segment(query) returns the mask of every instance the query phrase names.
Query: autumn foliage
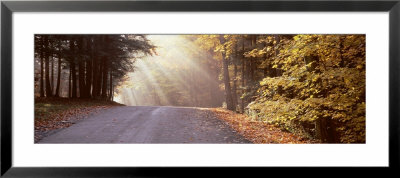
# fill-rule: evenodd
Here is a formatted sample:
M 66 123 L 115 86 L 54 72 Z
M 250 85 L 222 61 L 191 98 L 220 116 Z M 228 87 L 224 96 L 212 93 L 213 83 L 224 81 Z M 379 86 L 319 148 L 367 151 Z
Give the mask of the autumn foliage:
M 244 112 L 255 121 L 271 124 L 281 128 L 282 130 L 297 134 L 305 138 L 318 139 L 322 142 L 335 143 L 365 143 L 365 64 L 365 35 L 203 35 L 197 39 L 204 49 L 213 49 L 218 59 L 224 61 L 224 67 L 228 70 L 223 70 L 227 108 L 234 111 Z M 240 96 L 236 101 L 229 101 L 230 98 L 235 98 L 236 94 Z M 237 82 L 240 82 L 241 86 L 236 88 Z M 233 80 L 229 77 L 233 75 Z
M 62 97 L 95 99 L 99 102 L 113 100 L 115 92 L 123 103 L 130 105 L 166 105 L 211 108 L 221 107 L 225 109 L 211 109 L 218 117 L 229 123 L 231 127 L 255 143 L 366 143 L 366 36 L 357 34 L 299 34 L 236 34 L 212 34 L 210 35 L 174 35 L 168 36 L 156 35 L 149 39 L 146 35 L 39 35 L 35 36 L 37 72 L 35 76 L 36 95 L 42 98 Z M 35 110 L 35 126 L 41 129 L 61 122 L 48 123 L 40 114 L 40 108 L 47 108 L 39 102 Z M 79 107 L 63 112 L 55 112 L 65 114 L 79 112 Z M 47 117 L 59 118 L 63 117 L 46 110 Z M 158 41 L 170 41 L 162 46 L 152 45 Z M 56 101 L 52 101 L 52 109 L 57 108 Z M 56 81 L 53 76 L 59 76 Z M 161 55 L 156 58 L 152 55 Z M 56 58 L 58 65 L 54 64 Z

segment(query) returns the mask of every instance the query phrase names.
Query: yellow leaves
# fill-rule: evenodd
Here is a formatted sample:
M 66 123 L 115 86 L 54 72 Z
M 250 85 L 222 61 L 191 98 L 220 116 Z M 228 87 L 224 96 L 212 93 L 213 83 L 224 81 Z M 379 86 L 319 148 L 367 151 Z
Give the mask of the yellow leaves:
M 319 76 L 314 76 L 316 77 L 313 77 L 312 81 L 315 82 L 319 79 Z
M 344 81 L 346 85 L 350 85 L 351 83 L 350 79 L 346 78 L 344 78 Z
M 318 116 L 315 115 L 309 119 L 310 121 L 314 121 L 318 119 Z
M 262 56 L 263 55 L 267 53 L 263 50 L 259 50 L 258 52 L 258 56 Z
M 296 117 L 297 116 L 289 116 L 289 120 L 294 120 Z
M 251 57 L 263 57 L 263 55 L 267 53 L 266 50 L 267 49 L 258 50 L 260 49 L 254 49 L 250 51 L 244 53 L 244 56 L 248 58 Z
M 268 84 L 268 78 L 263 79 L 265 80 L 260 81 L 260 85 L 263 86 L 267 84 Z
M 291 132 L 301 133 L 302 124 L 306 122 L 310 128 L 321 119 L 329 119 L 338 124 L 338 130 L 339 134 L 348 133 L 340 138 L 344 142 L 356 142 L 364 139 L 360 136 L 365 135 L 365 129 L 363 130 L 365 122 L 365 35 L 329 35 L 297 35 L 289 40 L 282 38 L 280 43 L 276 42 L 272 36 L 265 36 L 264 41 L 271 40 L 264 49 L 255 51 L 253 56 L 259 56 L 266 53 L 268 57 L 268 62 L 263 61 L 263 67 L 271 66 L 274 69 L 280 69 L 281 74 L 273 77 L 267 77 L 259 82 L 258 96 L 252 103 L 248 105 L 250 115 L 255 114 L 256 118 L 274 124 L 284 130 L 288 130 Z M 274 51 L 279 51 L 277 56 Z
M 225 52 L 225 50 L 224 45 L 217 45 L 214 50 L 214 52 Z

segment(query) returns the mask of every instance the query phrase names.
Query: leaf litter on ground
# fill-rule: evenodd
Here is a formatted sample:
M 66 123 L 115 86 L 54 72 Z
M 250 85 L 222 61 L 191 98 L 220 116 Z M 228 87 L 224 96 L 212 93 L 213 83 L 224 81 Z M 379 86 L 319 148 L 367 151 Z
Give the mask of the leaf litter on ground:
M 204 110 L 210 111 L 209 116 L 215 115 L 218 119 L 225 121 L 228 125 L 238 133 L 244 136 L 245 138 L 254 143 L 277 143 L 294 144 L 315 143 L 319 143 L 316 141 L 301 137 L 289 132 L 284 131 L 274 125 L 261 121 L 257 121 L 249 119 L 246 115 L 237 113 L 221 108 L 208 108 Z
M 116 106 L 123 106 L 120 104 L 115 102 L 109 101 L 89 99 L 79 99 L 57 98 L 35 98 L 34 119 L 35 143 L 51 132 L 55 130 L 68 127 L 72 125 L 79 120 L 86 118 L 90 115 L 98 112 L 102 110 L 110 108 Z

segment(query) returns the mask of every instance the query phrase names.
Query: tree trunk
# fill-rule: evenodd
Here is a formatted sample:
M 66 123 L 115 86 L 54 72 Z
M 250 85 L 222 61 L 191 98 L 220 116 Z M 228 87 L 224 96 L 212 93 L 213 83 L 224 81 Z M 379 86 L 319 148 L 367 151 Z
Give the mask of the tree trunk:
M 61 79 L 61 52 L 59 52 L 58 57 L 58 71 L 57 69 L 58 74 L 57 79 L 57 83 L 55 97 L 59 97 L 60 84 L 61 82 L 60 83 Z M 60 50 L 62 48 L 60 48 L 61 46 L 59 45 Z
M 97 81 L 96 89 L 97 87 L 96 94 L 96 98 L 99 98 L 101 96 L 102 82 L 102 77 L 103 69 L 102 60 L 99 60 L 98 63 Z
M 42 58 L 45 58 L 44 48 L 43 47 L 44 40 L 43 38 L 45 37 L 42 37 L 41 42 L 41 47 L 40 64 L 40 68 L 41 66 L 40 71 L 40 97 L 44 97 L 44 69 L 45 68 L 44 65 L 44 59 Z
M 51 58 L 51 80 L 50 84 L 52 93 L 52 96 L 54 96 L 54 93 L 53 93 L 55 85 L 54 87 L 54 57 L 52 53 Z
M 57 68 L 58 66 L 57 70 L 58 68 L 57 73 L 58 73 L 57 78 L 57 83 L 56 92 L 55 96 L 58 97 L 60 97 L 60 92 L 61 76 L 61 39 L 58 43 L 58 50 L 59 48 L 58 55 L 58 64 Z
M 98 81 L 99 77 L 98 78 L 99 74 L 99 71 L 98 58 L 95 56 L 94 55 L 93 62 L 93 80 L 92 97 L 94 98 L 98 97 L 98 85 L 99 79 Z
M 234 110 L 234 106 L 233 106 L 230 83 L 229 73 L 228 66 L 228 62 L 226 58 L 225 52 L 221 52 L 222 56 L 223 66 L 223 73 L 224 79 L 225 91 L 225 95 L 227 107 L 228 110 Z M 221 44 L 223 44 L 225 43 L 225 39 L 224 39 L 223 35 L 220 35 L 219 39 Z
M 276 42 L 275 46 L 275 55 L 276 57 L 279 53 L 279 49 L 276 47 L 276 45 L 277 47 L 280 42 L 280 36 L 278 35 L 274 35 L 274 38 Z M 275 67 L 276 76 L 280 76 L 282 71 L 280 69 L 276 68 Z
M 79 94 L 80 98 L 87 98 L 86 91 L 85 71 L 85 60 L 83 56 L 79 59 L 78 64 L 78 70 L 79 88 Z M 77 46 L 78 50 L 77 50 L 79 54 L 84 54 L 85 50 L 85 42 L 86 42 L 84 38 L 80 38 L 78 41 L 78 45 Z
M 233 64 L 234 62 L 234 73 L 233 80 L 232 97 L 234 109 L 236 110 L 237 104 L 238 104 L 237 93 L 237 78 L 236 80 L 237 76 L 237 63 L 236 63 L 238 59 L 237 45 L 235 45 L 234 54 L 235 54 L 235 58 Z
M 102 90 L 102 95 L 101 93 L 102 98 L 106 99 L 107 97 L 107 90 L 108 74 L 107 76 L 108 72 L 108 61 L 107 57 L 104 57 L 103 60 L 103 69 Z
M 244 88 L 245 90 L 245 64 L 246 66 L 244 55 L 243 56 L 245 49 L 245 42 L 243 38 L 242 45 L 242 52 L 241 56 L 242 62 L 242 66 L 241 70 L 242 76 L 242 85 L 241 83 L 242 88 L 241 92 L 242 96 L 243 96 L 245 92 Z M 245 97 L 242 97 L 241 102 L 241 112 L 244 113 L 244 109 Z
M 77 61 L 76 58 L 76 56 L 75 56 L 70 59 L 71 76 L 72 80 L 72 88 L 71 97 L 73 98 L 77 98 L 77 85 L 76 68 L 75 61 Z M 74 55 L 77 51 L 74 43 L 74 40 L 71 40 L 70 43 L 70 48 L 73 53 Z
M 256 59 L 255 57 L 251 57 L 250 68 L 251 74 L 250 72 L 251 76 L 251 81 L 254 82 L 255 80 L 255 72 L 257 67 L 256 64 Z M 253 35 L 252 38 L 252 42 L 251 40 L 252 47 L 253 49 L 257 48 L 256 42 L 257 38 L 257 36 Z
M 92 86 L 92 68 L 94 57 L 93 45 L 89 45 L 91 46 L 90 59 L 89 58 L 86 62 L 86 93 L 87 97 L 91 98 L 92 96 L 91 90 Z M 86 44 L 91 44 L 91 41 L 90 41 Z
M 110 80 L 109 87 L 109 99 L 111 102 L 113 95 L 113 84 L 112 75 L 112 71 L 111 68 L 109 74 L 111 75 L 109 76 Z
M 237 84 L 236 80 L 237 74 L 237 66 L 235 62 L 234 67 L 234 74 L 233 87 L 232 96 L 234 108 L 236 111 L 237 101 Z
M 79 94 L 80 98 L 84 98 L 86 97 L 85 92 L 86 91 L 84 77 L 85 79 L 84 74 L 84 67 L 82 59 L 80 59 L 78 63 L 78 71 L 79 87 Z
M 71 82 L 72 78 L 72 70 L 71 65 L 69 70 L 69 74 L 68 85 L 69 83 L 68 88 L 68 97 L 71 98 L 72 96 L 72 80 Z
M 71 65 L 70 63 L 71 68 L 72 82 L 72 98 L 77 98 L 77 83 L 76 68 L 75 61 L 71 61 Z
M 45 64 L 45 77 L 46 83 L 45 81 L 46 85 L 46 97 L 51 97 L 52 95 L 51 87 L 50 82 L 50 75 L 49 77 L 50 70 L 49 63 L 50 65 L 49 60 L 50 56 L 48 52 L 46 53 Z
M 269 69 L 267 64 L 266 68 L 265 66 L 263 71 L 264 77 L 263 75 L 264 78 L 268 76 L 268 73 Z M 263 56 L 263 60 L 265 60 L 266 62 L 267 58 L 266 52 Z M 267 43 L 266 42 L 262 43 L 264 44 L 264 48 L 267 48 Z

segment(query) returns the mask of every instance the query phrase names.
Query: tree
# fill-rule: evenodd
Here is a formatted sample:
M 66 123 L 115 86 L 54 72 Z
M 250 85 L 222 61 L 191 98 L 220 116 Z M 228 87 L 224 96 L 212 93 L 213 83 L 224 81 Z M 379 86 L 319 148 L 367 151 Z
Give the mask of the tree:
M 113 85 L 118 84 L 127 72 L 132 71 L 135 59 L 148 55 L 153 55 L 155 47 L 148 41 L 144 35 L 35 35 L 35 55 L 40 57 L 41 76 L 40 77 L 40 93 L 46 88 L 46 97 L 54 96 L 58 97 L 62 89 L 60 85 L 62 82 L 61 76 L 63 68 L 69 69 L 68 90 L 68 97 L 77 98 L 95 98 L 112 99 L 114 87 Z M 54 81 L 54 76 L 57 72 L 57 85 Z M 56 68 L 54 62 L 57 58 L 58 59 Z M 63 64 L 63 59 L 66 62 Z
M 62 38 L 59 37 L 58 39 L 57 48 L 58 48 L 57 55 L 58 59 L 57 78 L 57 83 L 56 88 L 55 97 L 59 97 L 60 95 L 61 76 L 61 71 L 62 61 L 61 63 L 62 57 Z
M 51 97 L 52 95 L 52 93 L 50 81 L 50 63 L 50 59 L 52 59 L 51 51 L 51 47 L 49 38 L 47 37 L 45 37 L 44 40 L 44 47 L 45 55 L 44 53 L 45 59 L 44 61 L 45 65 L 45 77 L 46 97 Z
M 44 68 L 45 68 L 44 64 L 45 54 L 44 43 L 44 39 L 43 37 L 39 35 L 35 35 L 34 39 L 35 41 L 35 54 L 40 60 L 39 66 L 40 65 L 39 71 L 40 69 L 39 84 L 40 82 L 39 87 L 40 87 L 39 91 L 39 95 L 40 97 L 44 97 Z
M 225 46 L 226 38 L 230 38 L 227 34 L 226 36 L 222 35 L 202 35 L 197 39 L 197 43 L 200 44 L 202 48 L 206 50 L 210 49 L 214 49 L 214 51 L 219 53 L 221 55 L 222 65 L 223 80 L 225 93 L 225 100 L 227 107 L 227 109 L 231 110 L 235 110 L 232 97 L 232 92 L 230 84 L 229 69 L 228 70 L 229 64 L 229 55 L 226 55 L 226 48 Z
M 257 117 L 280 126 L 289 131 L 320 139 L 324 142 L 336 143 L 337 142 L 365 142 L 365 35 L 297 35 L 295 36 L 280 36 L 281 45 L 275 46 L 275 50 L 268 50 L 262 51 L 268 53 L 275 53 L 272 64 L 274 68 L 278 68 L 283 74 L 272 77 L 268 76 L 260 82 L 261 87 L 256 101 L 250 104 L 250 112 L 256 113 Z

